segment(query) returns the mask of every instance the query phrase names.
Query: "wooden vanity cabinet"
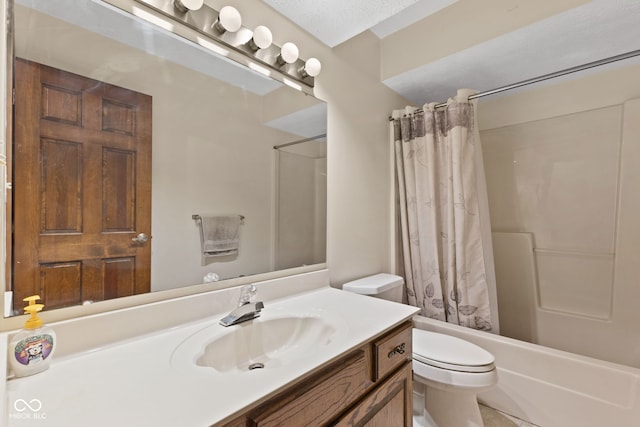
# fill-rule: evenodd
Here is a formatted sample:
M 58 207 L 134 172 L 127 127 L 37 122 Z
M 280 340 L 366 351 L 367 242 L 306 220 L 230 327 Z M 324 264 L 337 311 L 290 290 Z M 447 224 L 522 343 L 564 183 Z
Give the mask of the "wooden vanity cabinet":
M 289 426 L 293 427 L 332 426 L 407 427 L 412 426 L 412 374 L 411 363 L 412 351 L 411 334 L 412 326 L 411 322 L 406 322 L 393 330 L 349 353 L 320 371 L 300 380 L 241 416 L 224 425 L 224 427 L 256 427 Z
M 365 396 L 361 401 L 335 422 L 330 424 L 340 427 L 353 426 L 383 427 L 412 426 L 412 375 L 411 362 L 403 364 L 392 377 L 384 381 L 380 385 Z

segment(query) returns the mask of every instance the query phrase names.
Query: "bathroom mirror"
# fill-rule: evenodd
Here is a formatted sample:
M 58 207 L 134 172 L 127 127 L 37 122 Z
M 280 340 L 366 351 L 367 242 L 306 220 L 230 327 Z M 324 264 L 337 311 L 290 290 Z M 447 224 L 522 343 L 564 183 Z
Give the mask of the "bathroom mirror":
M 16 145 L 7 144 L 7 171 L 13 189 L 8 193 L 7 224 L 6 291 L 13 291 L 13 304 L 6 302 L 11 294 L 5 292 L 5 314 L 20 313 L 23 296 L 38 292 L 49 309 L 180 288 L 186 293 L 210 290 L 324 267 L 326 226 L 326 104 L 310 95 L 225 58 L 222 48 L 204 39 L 197 43 L 176 35 L 171 21 L 150 22 L 143 7 L 136 16 L 100 1 L 16 0 L 13 6 L 14 32 L 7 37 L 14 40 L 16 97 L 15 124 Z M 237 252 L 204 257 L 200 226 L 207 217 L 240 218 L 232 232 L 237 238 Z M 93 127 L 85 132 L 93 113 L 107 136 L 99 137 Z M 83 138 L 93 141 L 104 137 L 98 149 L 84 143 Z M 98 233 L 82 242 L 75 240 L 91 231 Z M 91 98 L 100 91 L 102 98 Z

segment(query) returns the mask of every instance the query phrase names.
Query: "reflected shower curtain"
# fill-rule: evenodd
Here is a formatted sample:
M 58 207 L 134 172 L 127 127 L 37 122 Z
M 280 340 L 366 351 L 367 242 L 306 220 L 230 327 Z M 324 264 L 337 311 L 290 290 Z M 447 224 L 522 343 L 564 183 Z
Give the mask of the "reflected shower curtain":
M 435 110 L 435 104 L 425 105 L 422 111 L 410 108 L 393 112 L 392 133 L 395 150 L 403 262 L 409 304 L 419 307 L 423 316 L 491 332 L 492 328 L 487 277 L 495 281 L 488 214 L 488 205 L 479 135 L 476 125 L 475 103 L 467 100 L 472 91 L 458 91 L 458 97 L 449 100 L 445 108 Z

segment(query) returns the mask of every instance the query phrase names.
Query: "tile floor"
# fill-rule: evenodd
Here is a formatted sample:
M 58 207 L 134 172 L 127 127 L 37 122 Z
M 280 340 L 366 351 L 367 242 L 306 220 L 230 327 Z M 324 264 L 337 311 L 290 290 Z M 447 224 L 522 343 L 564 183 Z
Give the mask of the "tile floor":
M 539 426 L 519 419 L 497 410 L 480 404 L 480 409 L 485 427 L 539 427 Z

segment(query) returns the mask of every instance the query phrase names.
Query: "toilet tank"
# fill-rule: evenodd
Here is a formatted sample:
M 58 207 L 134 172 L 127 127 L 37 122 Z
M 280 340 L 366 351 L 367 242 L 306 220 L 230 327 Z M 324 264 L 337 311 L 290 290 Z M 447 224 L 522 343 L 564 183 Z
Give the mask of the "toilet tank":
M 404 279 L 400 276 L 386 273 L 380 273 L 375 275 L 365 277 L 345 283 L 342 288 L 343 290 L 364 295 L 368 295 L 395 302 L 401 303 L 402 301 Z

